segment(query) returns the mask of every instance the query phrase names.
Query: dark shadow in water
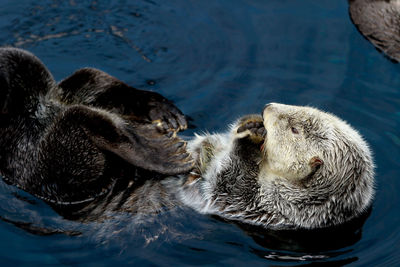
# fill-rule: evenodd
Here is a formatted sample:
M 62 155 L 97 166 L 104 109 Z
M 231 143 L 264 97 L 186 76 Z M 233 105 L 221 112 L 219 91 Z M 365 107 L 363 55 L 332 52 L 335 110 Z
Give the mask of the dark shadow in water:
M 322 262 L 314 262 L 305 264 L 295 265 L 291 265 L 294 266 L 323 266 L 325 267 L 334 266 L 334 267 L 347 265 L 354 262 L 358 260 L 358 257 L 354 257 L 350 258 L 342 260 L 338 260 Z M 276 265 L 271 265 L 274 266 L 278 266 Z
M 357 256 L 344 259 L 339 257 L 353 251 L 349 247 L 359 241 L 362 236 L 362 227 L 372 210 L 371 206 L 364 214 L 344 224 L 334 227 L 310 230 L 305 229 L 289 230 L 269 230 L 262 227 L 243 224 L 234 222 L 259 245 L 265 248 L 264 251 L 253 247 L 252 252 L 258 256 L 265 259 L 281 262 L 313 262 L 327 264 L 327 266 L 341 266 L 358 260 Z M 314 266 L 313 263 L 303 266 Z M 332 259 L 338 257 L 341 259 Z
M 8 219 L 4 217 L 0 216 L 0 220 L 7 223 L 11 224 L 31 234 L 37 235 L 40 236 L 49 236 L 57 234 L 64 234 L 68 236 L 77 236 L 82 235 L 82 233 L 78 231 L 69 230 L 57 229 L 35 226 L 33 223 L 29 222 L 16 221 Z

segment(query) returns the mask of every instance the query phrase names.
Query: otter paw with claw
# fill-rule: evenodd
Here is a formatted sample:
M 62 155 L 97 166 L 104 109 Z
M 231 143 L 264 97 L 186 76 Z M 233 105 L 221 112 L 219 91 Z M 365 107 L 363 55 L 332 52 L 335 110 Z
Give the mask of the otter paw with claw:
M 247 137 L 251 139 L 252 141 L 256 143 L 260 143 L 264 141 L 266 136 L 267 132 L 263 124 L 263 121 L 261 117 L 257 116 L 252 116 L 248 118 L 247 118 L 240 122 L 236 130 L 236 135 L 237 133 L 238 138 L 243 138 Z

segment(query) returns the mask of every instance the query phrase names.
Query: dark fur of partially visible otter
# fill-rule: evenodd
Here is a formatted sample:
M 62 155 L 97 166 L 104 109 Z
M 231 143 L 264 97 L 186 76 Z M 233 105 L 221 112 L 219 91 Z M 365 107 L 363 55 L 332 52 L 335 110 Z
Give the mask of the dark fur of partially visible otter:
M 351 19 L 354 24 L 363 36 L 375 46 L 378 50 L 383 52 L 391 59 L 396 62 L 400 62 L 400 2 L 397 0 L 349 0 L 349 11 Z
M 58 85 L 41 61 L 29 52 L 13 48 L 0 48 L 0 174 L 5 180 L 42 199 L 56 206 L 84 205 L 95 200 L 100 196 L 116 190 L 124 183 L 124 191 L 128 184 L 136 183 L 140 176 L 153 177 L 177 174 L 189 171 L 193 164 L 189 155 L 185 150 L 186 143 L 175 135 L 176 131 L 187 128 L 185 117 L 171 102 L 157 93 L 135 89 L 99 70 L 88 68 L 79 70 Z

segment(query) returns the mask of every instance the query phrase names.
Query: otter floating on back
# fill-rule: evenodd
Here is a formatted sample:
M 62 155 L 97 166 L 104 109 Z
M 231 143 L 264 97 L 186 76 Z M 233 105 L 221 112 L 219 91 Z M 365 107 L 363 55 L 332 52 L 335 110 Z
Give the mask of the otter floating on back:
M 175 133 L 186 127 L 186 122 L 180 111 L 170 102 L 158 94 L 135 89 L 99 70 L 83 69 L 57 84 L 43 64 L 31 54 L 22 50 L 10 48 L 0 48 L 0 147 L 0 174 L 9 182 L 46 201 L 67 218 L 99 220 L 106 211 L 121 211 L 144 214 L 162 211 L 166 207 L 186 205 L 201 213 L 214 214 L 229 219 L 270 228 L 314 228 L 338 225 L 359 216 L 370 204 L 373 196 L 374 168 L 371 153 L 366 143 L 354 129 L 335 116 L 312 108 L 272 104 L 267 105 L 262 115 L 248 115 L 238 120 L 227 133 L 197 136 L 186 145 Z
M 226 218 L 264 226 L 270 228 L 316 228 L 337 225 L 350 220 L 361 214 L 370 206 L 374 191 L 374 166 L 370 150 L 358 132 L 336 116 L 308 107 L 293 106 L 271 103 L 266 106 L 261 116 L 257 115 L 246 116 L 235 122 L 228 133 L 198 136 L 187 145 L 197 163 L 197 173 L 193 173 L 179 191 L 179 197 L 184 203 L 200 212 L 215 214 Z

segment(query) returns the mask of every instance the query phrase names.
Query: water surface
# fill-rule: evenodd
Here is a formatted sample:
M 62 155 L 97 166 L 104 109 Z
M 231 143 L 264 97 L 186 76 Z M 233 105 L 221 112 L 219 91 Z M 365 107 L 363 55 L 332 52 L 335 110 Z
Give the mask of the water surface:
M 399 208 L 400 168 L 400 68 L 375 50 L 357 31 L 349 19 L 346 1 L 318 0 L 274 0 L 268 1 L 240 0 L 190 1 L 185 0 L 89 1 L 64 1 L 2 0 L 0 7 L 0 44 L 24 48 L 34 53 L 46 64 L 58 81 L 80 68 L 89 66 L 101 69 L 136 87 L 156 91 L 172 99 L 181 110 L 193 119 L 194 128 L 182 133 L 191 137 L 194 132 L 226 130 L 228 124 L 243 114 L 259 113 L 266 102 L 314 106 L 338 115 L 357 128 L 370 144 L 376 159 L 376 195 L 372 211 L 361 230 L 348 237 L 338 236 L 340 240 L 328 239 L 324 242 L 310 245 L 305 235 L 291 239 L 289 235 L 264 232 L 258 229 L 250 229 L 184 208 L 169 210 L 144 224 L 133 222 L 130 214 L 118 214 L 103 223 L 79 223 L 63 219 L 43 202 L 0 181 L 0 236 L 0 260 L 4 265 L 95 265 L 130 264 L 165 265 L 182 264 L 259 265 L 290 266 L 315 262 L 357 266 L 392 266 L 400 264 L 400 212 Z M 41 228 L 51 229 L 44 234 Z

